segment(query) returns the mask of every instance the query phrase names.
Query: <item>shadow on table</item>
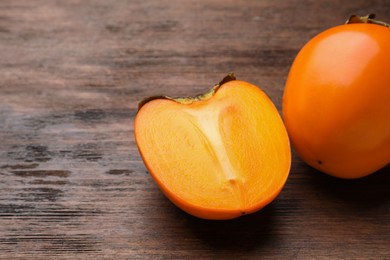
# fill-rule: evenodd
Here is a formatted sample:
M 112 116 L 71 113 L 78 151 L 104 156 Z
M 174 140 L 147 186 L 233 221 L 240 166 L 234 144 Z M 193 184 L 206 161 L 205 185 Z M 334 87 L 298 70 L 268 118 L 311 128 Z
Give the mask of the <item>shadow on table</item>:
M 316 194 L 319 199 L 338 203 L 352 211 L 366 211 L 388 203 L 390 199 L 390 165 L 368 176 L 362 178 L 349 180 L 332 177 L 317 171 L 307 166 L 308 170 L 306 179 L 308 187 Z
M 276 217 L 274 213 L 274 204 L 272 203 L 256 213 L 240 217 L 236 219 L 219 221 L 213 220 L 205 220 L 196 218 L 188 215 L 187 227 L 205 244 L 216 250 L 228 250 L 232 252 L 246 251 L 263 246 L 271 245 L 277 240 L 275 231 L 276 223 Z

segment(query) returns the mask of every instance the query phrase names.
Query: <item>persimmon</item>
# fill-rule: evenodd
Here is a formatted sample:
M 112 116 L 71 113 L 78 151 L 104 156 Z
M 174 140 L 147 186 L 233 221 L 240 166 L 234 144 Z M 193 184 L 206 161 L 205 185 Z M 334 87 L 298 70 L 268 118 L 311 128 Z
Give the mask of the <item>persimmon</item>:
M 390 27 L 384 23 L 373 20 L 374 16 L 370 15 L 364 17 L 352 16 L 346 24 L 331 28 L 319 34 L 310 40 L 300 51 L 294 61 L 287 79 L 283 99 L 283 117 L 291 142 L 299 156 L 307 163 L 313 167 L 323 172 L 336 177 L 350 179 L 363 177 L 375 172 L 389 164 L 390 160 Z
M 275 199 L 282 189 L 288 177 L 291 161 L 291 155 L 288 135 L 278 111 L 267 95 L 257 87 L 247 82 L 236 80 L 232 73 L 219 84 L 201 96 L 182 98 L 154 97 L 141 102 L 134 123 L 134 132 L 137 145 L 142 158 L 149 172 L 163 193 L 177 206 L 191 215 L 206 219 L 230 219 L 258 211 Z

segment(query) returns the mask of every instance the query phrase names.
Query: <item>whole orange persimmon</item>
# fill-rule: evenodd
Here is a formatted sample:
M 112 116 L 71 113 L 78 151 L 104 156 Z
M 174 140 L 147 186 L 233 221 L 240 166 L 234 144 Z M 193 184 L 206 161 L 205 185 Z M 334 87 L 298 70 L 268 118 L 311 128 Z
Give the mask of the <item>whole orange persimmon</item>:
M 351 179 L 366 176 L 388 165 L 390 161 L 390 30 L 389 25 L 373 20 L 373 15 L 362 17 L 352 16 L 346 24 L 330 28 L 311 39 L 301 50 L 297 56 L 290 70 L 286 84 L 283 99 L 283 113 L 285 124 L 291 141 L 297 153 L 306 163 L 323 172 L 336 177 Z

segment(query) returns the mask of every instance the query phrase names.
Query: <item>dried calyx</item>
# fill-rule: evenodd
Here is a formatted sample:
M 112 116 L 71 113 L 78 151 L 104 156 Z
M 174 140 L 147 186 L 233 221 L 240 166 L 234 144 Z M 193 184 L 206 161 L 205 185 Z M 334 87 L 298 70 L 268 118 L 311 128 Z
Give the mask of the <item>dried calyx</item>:
M 383 26 L 388 27 L 390 28 L 390 24 L 388 24 L 384 22 L 376 20 L 374 20 L 375 16 L 375 14 L 369 14 L 365 16 L 361 16 L 353 15 L 346 21 L 346 24 L 361 23 L 368 23 L 375 24 Z
M 140 110 L 142 106 L 151 101 L 157 99 L 166 99 L 175 101 L 182 104 L 190 104 L 194 102 L 195 101 L 207 100 L 208 99 L 216 93 L 220 86 L 224 85 L 223 84 L 233 80 L 237 80 L 233 72 L 231 72 L 226 76 L 217 84 L 215 86 L 205 93 L 192 97 L 181 97 L 175 98 L 167 96 L 161 96 L 163 95 L 149 97 L 142 100 L 138 105 L 138 110 Z

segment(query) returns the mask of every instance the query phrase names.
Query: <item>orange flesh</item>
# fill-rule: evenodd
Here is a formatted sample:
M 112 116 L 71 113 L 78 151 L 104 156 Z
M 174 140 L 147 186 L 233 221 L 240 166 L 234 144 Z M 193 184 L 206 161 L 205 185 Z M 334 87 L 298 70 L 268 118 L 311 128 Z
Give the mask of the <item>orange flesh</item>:
M 142 157 L 149 171 L 161 189 L 173 203 L 187 212 L 195 216 L 208 219 L 228 219 L 257 211 L 272 201 L 280 192 L 287 178 L 291 160 L 290 147 L 286 131 L 278 112 L 268 97 L 256 87 L 248 83 L 240 81 L 230 81 L 219 88 L 215 94 L 206 100 L 196 101 L 190 104 L 182 104 L 172 100 L 158 99 L 146 103 L 138 112 L 135 122 L 135 136 Z

